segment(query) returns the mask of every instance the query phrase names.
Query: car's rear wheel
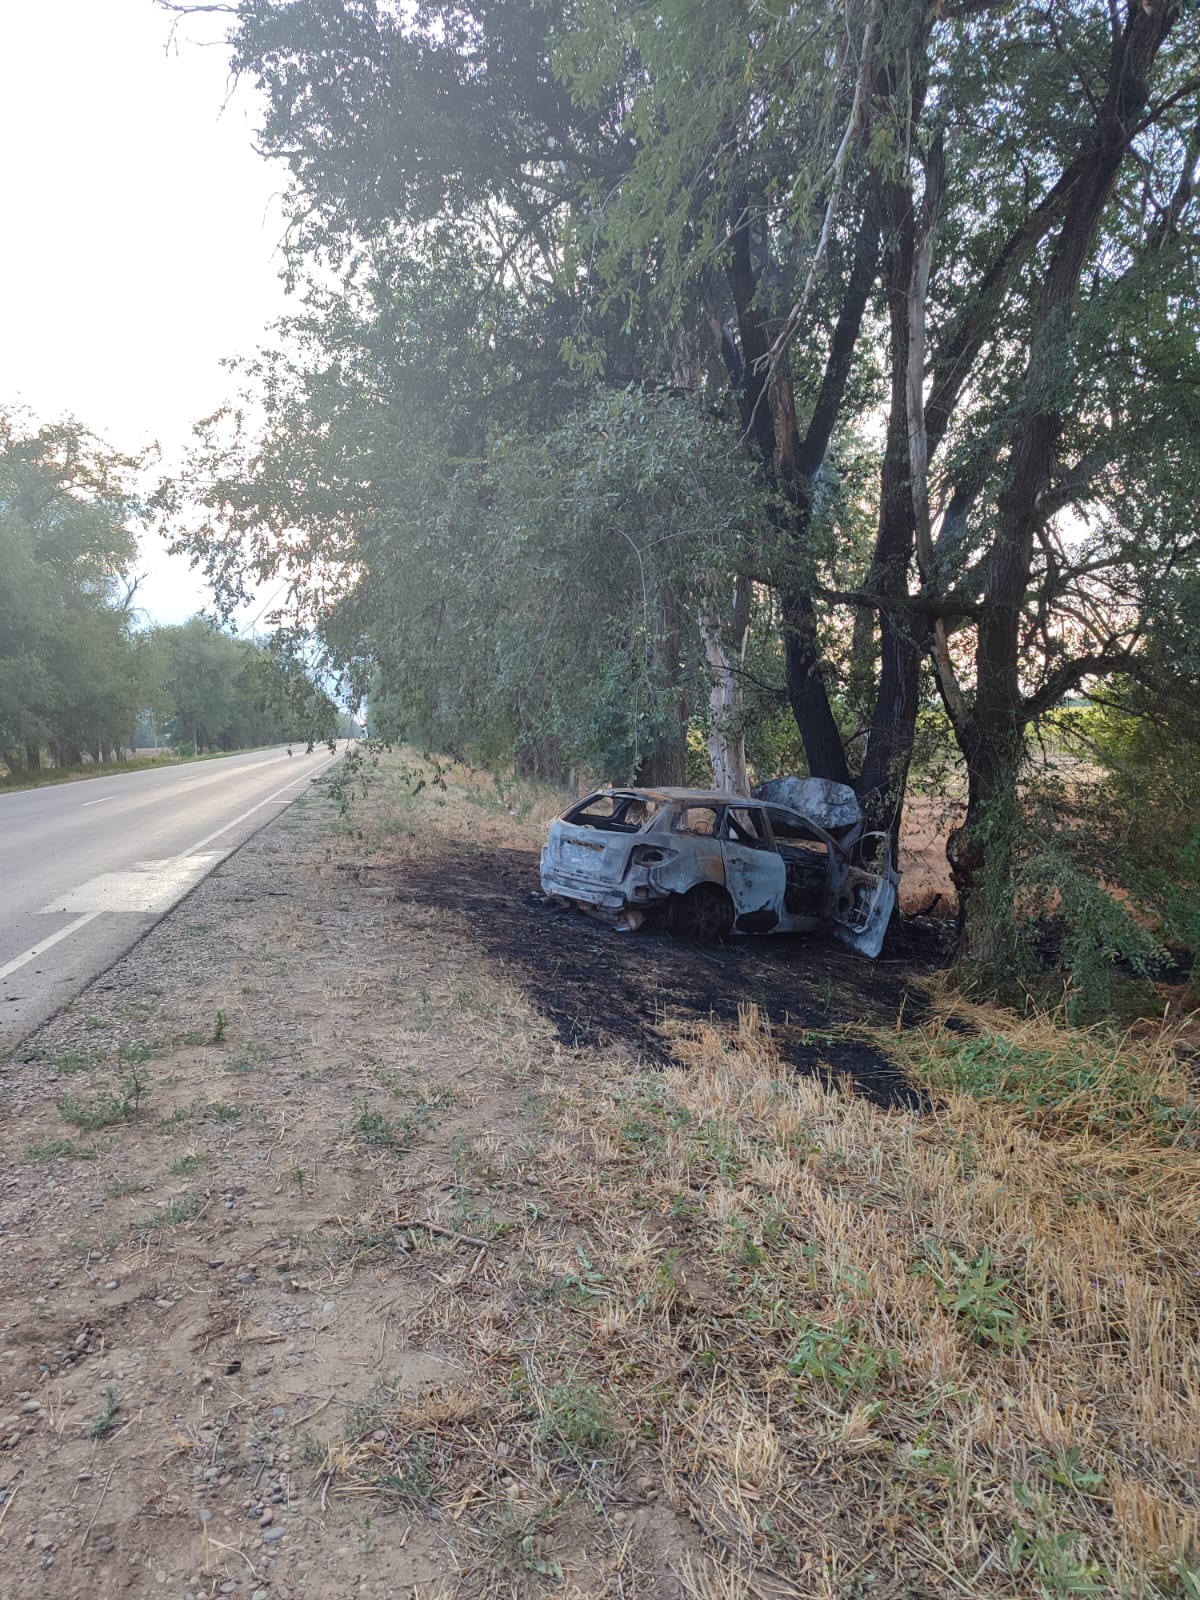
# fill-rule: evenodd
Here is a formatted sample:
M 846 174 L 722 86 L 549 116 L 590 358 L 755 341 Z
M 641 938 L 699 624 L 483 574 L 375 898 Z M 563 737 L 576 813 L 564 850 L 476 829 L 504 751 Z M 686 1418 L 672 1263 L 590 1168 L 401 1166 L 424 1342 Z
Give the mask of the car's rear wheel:
M 733 905 L 726 891 L 716 884 L 700 884 L 686 893 L 672 898 L 669 910 L 669 923 L 671 931 L 676 937 L 694 943 L 712 943 L 725 936 L 733 926 L 734 914 Z

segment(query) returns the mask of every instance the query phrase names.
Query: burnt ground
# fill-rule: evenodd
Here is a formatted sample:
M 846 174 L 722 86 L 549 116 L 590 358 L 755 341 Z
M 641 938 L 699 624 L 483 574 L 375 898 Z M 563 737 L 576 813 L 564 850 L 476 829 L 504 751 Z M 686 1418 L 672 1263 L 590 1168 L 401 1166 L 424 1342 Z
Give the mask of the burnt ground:
M 782 1054 L 799 1070 L 829 1079 L 849 1079 L 856 1091 L 884 1106 L 920 1104 L 920 1098 L 893 1063 L 866 1037 L 871 1028 L 917 1025 L 929 1008 L 920 980 L 945 965 L 945 945 L 937 926 L 911 919 L 895 925 L 881 959 L 872 963 L 827 937 L 787 935 L 735 939 L 704 950 L 681 944 L 664 932 L 618 933 L 582 915 L 545 904 L 538 895 L 538 857 L 533 850 L 434 844 L 429 849 L 401 869 L 389 868 L 397 900 L 454 911 L 466 918 L 482 952 L 501 967 L 556 1029 L 561 1042 L 575 1048 L 621 1044 L 655 1065 L 674 1061 L 665 1022 L 736 1021 L 739 1006 L 754 1003 L 772 1024 Z M 378 869 L 360 868 L 378 881 Z

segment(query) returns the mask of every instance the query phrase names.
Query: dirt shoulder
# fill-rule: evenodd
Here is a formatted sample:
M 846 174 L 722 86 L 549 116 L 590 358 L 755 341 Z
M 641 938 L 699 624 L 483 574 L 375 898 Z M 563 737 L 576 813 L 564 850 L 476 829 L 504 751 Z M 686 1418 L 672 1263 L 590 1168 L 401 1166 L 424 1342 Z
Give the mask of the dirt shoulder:
M 1053 1191 L 1062 1152 L 968 1106 L 934 1110 L 897 1064 L 933 1011 L 921 982 L 938 960 L 919 932 L 875 967 L 816 941 L 750 941 L 700 956 L 657 939 L 623 938 L 534 904 L 534 853 L 549 803 L 460 774 L 413 794 L 413 771 L 394 762 L 346 818 L 324 797 L 308 796 L 226 862 L 137 948 L 4 1066 L 0 1597 L 235 1595 L 259 1600 L 499 1596 L 1030 1595 L 1051 1560 L 1148 1582 L 1185 1558 L 1195 1495 L 1195 1308 L 1183 1287 L 1194 1263 L 1182 1212 L 1148 1245 L 1115 1185 L 1103 1309 L 1088 1309 L 1088 1265 L 1068 1270 L 1058 1210 L 1048 1255 L 1003 1176 L 1014 1161 Z M 955 1271 L 992 1251 L 975 1282 L 976 1324 L 953 1310 Z M 1137 1394 L 1117 1403 L 1133 1337 L 1154 1342 Z M 1086 1396 L 1077 1367 L 1063 1364 L 1084 1333 L 1092 1351 Z M 1037 1489 L 1033 1510 L 1013 1494 L 1016 1468 Z M 1165 1586 L 1050 1592 L 1170 1593 Z

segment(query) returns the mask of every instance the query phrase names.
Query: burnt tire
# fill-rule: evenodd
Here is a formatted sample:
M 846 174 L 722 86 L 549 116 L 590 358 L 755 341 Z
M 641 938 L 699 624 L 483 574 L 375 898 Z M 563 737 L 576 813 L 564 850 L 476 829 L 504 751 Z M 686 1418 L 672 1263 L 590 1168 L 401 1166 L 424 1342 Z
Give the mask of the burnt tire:
M 677 938 L 695 944 L 714 943 L 728 934 L 733 925 L 734 908 L 729 896 L 723 888 L 714 884 L 701 884 L 681 895 L 674 896 L 670 901 L 668 917 L 671 932 Z

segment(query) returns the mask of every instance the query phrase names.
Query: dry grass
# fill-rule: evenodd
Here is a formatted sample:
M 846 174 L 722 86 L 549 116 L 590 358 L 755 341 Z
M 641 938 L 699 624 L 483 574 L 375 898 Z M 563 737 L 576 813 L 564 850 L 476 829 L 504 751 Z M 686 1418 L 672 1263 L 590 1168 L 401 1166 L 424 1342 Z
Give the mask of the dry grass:
M 392 754 L 366 770 L 366 781 L 352 806 L 352 831 L 372 847 L 392 857 L 404 853 L 405 845 L 431 835 L 452 839 L 460 844 L 526 848 L 543 843 L 548 823 L 564 809 L 566 801 L 561 791 L 536 782 L 484 772 L 448 758 L 430 758 L 409 751 Z
M 529 1191 L 529 1154 L 486 1139 L 469 1154 L 475 1196 L 487 1216 L 435 1271 L 440 1288 L 406 1330 L 414 1340 L 455 1350 L 454 1376 L 415 1393 L 381 1390 L 319 1458 L 327 1491 L 439 1506 L 465 1540 L 455 1592 L 744 1600 L 764 1596 L 1175 1596 L 1200 1600 L 1200 1264 L 1195 1233 L 1200 1194 L 1195 1107 L 1168 1034 L 1112 1038 L 936 998 L 930 1027 L 887 1036 L 885 1046 L 935 1097 L 927 1111 L 888 1111 L 787 1069 L 760 1014 L 747 1006 L 734 1032 L 703 1026 L 677 1037 L 678 1069 L 652 1073 L 614 1055 L 560 1055 L 523 1024 L 520 996 L 502 994 L 494 1008 L 522 1064 L 512 1083 L 542 1082 L 546 1111 Z M 528 847 L 560 801 L 529 789 L 515 805 L 465 768 L 441 768 L 435 793 L 414 798 L 412 773 L 394 774 L 368 803 L 393 855 L 426 831 Z M 628 1517 L 655 1516 L 637 1539 Z
M 464 1358 L 455 1383 L 389 1403 L 326 1461 L 331 1480 L 409 1498 L 434 1495 L 494 1553 L 502 1545 L 525 1573 L 554 1574 L 552 1528 L 582 1491 L 597 1505 L 624 1504 L 649 1468 L 672 1508 L 702 1531 L 705 1552 L 688 1552 L 675 1575 L 688 1595 L 1195 1595 L 1200 1397 L 1194 1221 L 1200 1190 L 1200 1158 L 1186 1143 L 1131 1135 L 1118 1144 L 1088 1128 L 1049 1131 L 1009 1105 L 953 1095 L 926 1115 L 888 1113 L 783 1071 L 764 1022 L 749 1008 L 733 1038 L 704 1027 L 679 1043 L 684 1068 L 649 1077 L 614 1063 L 561 1094 L 542 1170 L 572 1220 L 565 1232 L 526 1222 L 488 1265 L 489 1298 L 468 1317 L 445 1311 Z M 652 1594 L 629 1568 L 624 1592 Z

